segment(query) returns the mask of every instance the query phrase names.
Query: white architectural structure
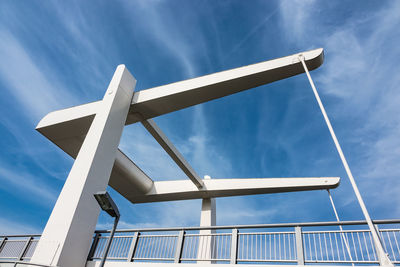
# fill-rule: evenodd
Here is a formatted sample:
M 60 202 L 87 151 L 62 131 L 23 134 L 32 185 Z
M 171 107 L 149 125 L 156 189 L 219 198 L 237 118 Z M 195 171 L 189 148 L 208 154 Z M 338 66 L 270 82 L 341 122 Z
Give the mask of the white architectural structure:
M 305 72 L 302 64 L 307 64 L 309 71 L 317 68 L 323 63 L 323 49 L 317 49 L 301 53 L 301 62 L 298 54 L 183 81 L 136 92 L 134 92 L 136 81 L 123 64 L 118 66 L 103 99 L 99 101 L 49 113 L 38 123 L 37 130 L 68 154 L 75 159 L 74 163 L 30 262 L 62 267 L 85 267 L 99 212 L 99 208 L 93 196 L 96 192 L 105 190 L 109 185 L 133 203 L 194 199 L 203 199 L 201 222 L 201 226 L 215 226 L 215 203 L 213 198 L 231 196 L 312 190 L 336 188 L 341 180 L 337 177 L 294 178 L 211 179 L 201 179 L 152 119 L 158 116 L 265 84 L 290 77 Z M 124 125 L 141 122 L 162 147 L 183 171 L 190 180 L 166 181 L 155 181 L 150 178 L 118 148 Z M 212 234 L 212 230 L 200 230 L 204 233 Z M 211 247 L 211 239 L 205 241 Z

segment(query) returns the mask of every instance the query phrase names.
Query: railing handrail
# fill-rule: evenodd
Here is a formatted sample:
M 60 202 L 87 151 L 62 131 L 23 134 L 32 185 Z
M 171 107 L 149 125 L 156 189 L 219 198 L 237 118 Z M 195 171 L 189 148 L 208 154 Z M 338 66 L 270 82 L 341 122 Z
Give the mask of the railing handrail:
M 335 221 L 323 222 L 307 222 L 287 223 L 265 224 L 241 225 L 210 226 L 208 227 L 186 227 L 146 228 L 122 229 L 118 229 L 115 231 L 121 233 L 126 232 L 150 232 L 175 231 L 210 230 L 234 229 L 269 228 L 279 228 L 294 227 L 298 226 L 302 227 L 325 226 L 352 225 L 365 225 L 368 223 L 364 220 L 356 220 L 352 221 L 343 221 L 339 222 Z M 30 237 L 40 237 L 42 234 L 19 234 L 17 235 L 0 235 L 0 238 L 7 238 Z M 393 224 L 400 223 L 400 219 L 386 219 L 382 220 L 373 220 L 373 224 Z M 95 233 L 109 233 L 111 230 L 96 230 Z
M 0 235 L 0 238 L 6 238 L 4 237 L 10 238 L 25 237 L 41 237 L 41 234 L 19 234 L 17 235 Z
M 335 221 L 325 222 L 308 222 L 288 223 L 266 224 L 240 225 L 213 226 L 205 226 L 201 227 L 197 226 L 191 227 L 177 227 L 155 228 L 127 229 L 118 229 L 115 231 L 119 233 L 130 232 L 150 232 L 177 231 L 182 231 L 205 230 L 211 230 L 234 229 L 243 229 L 266 228 L 286 228 L 299 226 L 302 227 L 329 226 L 348 225 L 365 225 L 368 223 L 364 220 L 357 220 L 355 221 L 343 221 L 339 222 Z M 373 220 L 373 224 L 393 224 L 400 223 L 400 219 L 387 219 L 383 220 Z M 95 233 L 109 233 L 111 230 L 96 230 Z
M 29 262 L 25 261 L 0 261 L 0 263 L 7 263 L 14 264 L 14 267 L 20 265 L 30 265 L 42 267 L 58 267 L 56 266 L 50 265 L 46 265 L 42 264 Z

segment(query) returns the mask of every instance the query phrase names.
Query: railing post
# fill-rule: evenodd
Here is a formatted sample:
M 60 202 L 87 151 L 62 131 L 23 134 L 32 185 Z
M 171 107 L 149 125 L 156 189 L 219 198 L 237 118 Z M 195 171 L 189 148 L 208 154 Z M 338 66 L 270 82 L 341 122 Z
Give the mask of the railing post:
M 89 252 L 87 260 L 93 260 L 93 257 L 95 253 L 99 240 L 99 239 L 101 236 L 101 234 L 100 233 L 96 233 L 95 235 L 90 249 Z
M 234 228 L 233 230 L 232 228 L 231 241 L 231 255 L 230 264 L 236 264 L 237 262 L 237 258 L 238 240 L 238 229 Z
M 9 238 L 5 237 L 1 240 L 0 245 L 0 254 L 2 250 L 2 249 L 5 244 L 7 239 Z
M 139 232 L 135 232 L 131 242 L 128 254 L 127 261 L 129 262 L 133 261 L 133 259 L 137 244 L 140 233 Z
M 184 241 L 184 234 L 185 234 L 184 230 L 181 230 L 179 233 L 178 237 L 176 250 L 175 254 L 174 263 L 180 263 L 180 259 L 182 254 L 182 250 Z
M 295 229 L 296 247 L 297 257 L 297 261 L 298 265 L 303 265 L 305 264 L 304 255 L 303 245 L 302 230 L 300 226 L 296 226 Z
M 33 238 L 31 235 L 26 242 L 18 258 L 17 259 L 17 260 L 22 261 L 24 256 L 25 255 L 30 243 Z

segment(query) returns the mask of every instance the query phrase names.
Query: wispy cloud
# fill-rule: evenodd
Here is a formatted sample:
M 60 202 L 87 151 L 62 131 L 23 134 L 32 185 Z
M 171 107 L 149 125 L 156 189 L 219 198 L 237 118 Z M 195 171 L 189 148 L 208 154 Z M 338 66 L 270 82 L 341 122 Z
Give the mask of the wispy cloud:
M 397 38 L 390 38 L 400 25 L 400 4 L 394 0 L 374 11 L 369 9 L 368 16 L 354 13 L 350 19 L 341 24 L 327 26 L 321 22 L 321 14 L 312 11 L 321 10 L 320 2 L 306 1 L 300 5 L 292 5 L 286 0 L 282 5 L 282 16 L 289 34 L 296 36 L 299 43 L 306 44 L 313 40 L 313 35 L 319 35 L 321 45 L 325 48 L 326 62 L 316 78 L 317 84 L 332 120 L 341 140 L 344 151 L 350 161 L 358 182 L 365 192 L 370 196 L 374 196 L 375 200 L 371 205 L 382 205 L 390 200 L 397 199 L 397 191 L 400 186 L 395 180 L 400 174 L 400 144 L 398 136 L 400 128 L 400 120 L 398 115 L 400 111 L 398 90 L 400 82 L 398 74 L 399 70 L 397 62 L 390 60 L 400 56 L 400 50 Z M 384 193 L 375 191 L 378 183 Z M 307 27 L 311 25 L 320 25 L 318 30 L 312 27 Z M 304 10 L 308 10 L 308 14 L 303 14 Z
M 23 168 L 16 166 L 13 167 L 2 164 L 0 166 L 0 179 L 1 181 L 0 186 L 9 192 L 14 194 L 18 197 L 24 199 L 29 199 L 29 200 L 45 206 L 51 206 L 55 201 L 57 196 L 55 190 L 33 175 L 26 171 L 25 172 Z
M 72 97 L 68 94 L 68 90 L 62 89 L 62 86 L 53 79 L 51 79 L 49 73 L 44 73 L 40 67 L 34 62 L 29 54 L 24 47 L 9 31 L 0 28 L 0 37 L 2 41 L 0 44 L 0 56 L 2 59 L 0 63 L 0 77 L 5 84 L 8 91 L 18 102 L 21 111 L 35 123 L 43 116 L 49 112 L 59 107 L 65 106 L 65 103 L 71 102 Z
M 38 228 L 33 226 L 32 224 L 28 224 L 20 223 L 14 221 L 8 220 L 4 218 L 0 218 L 0 235 L 12 235 L 33 234 L 40 234 L 42 230 Z

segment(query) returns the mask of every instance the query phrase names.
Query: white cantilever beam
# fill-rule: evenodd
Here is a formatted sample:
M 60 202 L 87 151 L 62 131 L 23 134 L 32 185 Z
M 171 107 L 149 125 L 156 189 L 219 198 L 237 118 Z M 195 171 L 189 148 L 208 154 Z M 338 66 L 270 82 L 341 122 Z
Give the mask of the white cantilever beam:
M 298 59 L 298 54 L 289 56 L 237 68 L 195 78 L 161 86 L 136 92 L 132 100 L 132 104 L 128 115 L 127 124 L 136 122 L 142 118 L 147 119 L 158 116 L 229 95 L 296 75 L 304 72 L 302 65 Z M 323 61 L 323 49 L 321 48 L 302 53 L 309 69 L 315 69 L 321 65 Z
M 221 197 L 276 193 L 301 191 L 305 191 L 327 189 L 331 189 L 336 188 L 340 182 L 340 177 L 312 177 L 310 178 L 256 178 L 234 179 L 217 179 L 203 180 L 204 184 L 204 190 L 198 190 L 189 180 L 163 181 L 155 181 L 153 187 L 148 193 L 142 194 L 131 193 L 124 196 L 133 203 L 140 203 L 194 199 L 199 199 Z
M 163 86 L 135 92 L 133 97 L 125 124 L 129 124 L 148 119 L 191 106 L 222 97 L 265 84 L 293 76 L 305 72 L 298 58 L 301 53 L 310 71 L 317 68 L 323 63 L 323 49 L 313 50 L 230 70 L 220 72 Z M 76 158 L 94 117 L 100 111 L 102 101 L 98 101 L 49 113 L 39 123 L 36 129 L 72 157 Z M 110 185 L 124 196 L 129 187 L 133 190 L 145 191 L 150 190 L 152 182 L 132 161 L 126 159 L 122 152 L 118 149 L 116 160 L 110 178 Z M 127 187 L 130 182 L 132 186 Z M 128 178 L 128 181 L 122 180 Z M 139 178 L 134 175 L 139 175 Z
M 202 180 L 199 176 L 193 169 L 190 165 L 167 137 L 157 125 L 153 120 L 149 119 L 150 120 L 146 120 L 140 121 L 143 125 L 148 131 L 156 140 L 167 153 L 190 179 L 196 186 L 199 189 L 203 188 L 204 184 Z

